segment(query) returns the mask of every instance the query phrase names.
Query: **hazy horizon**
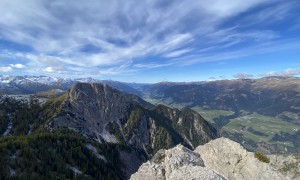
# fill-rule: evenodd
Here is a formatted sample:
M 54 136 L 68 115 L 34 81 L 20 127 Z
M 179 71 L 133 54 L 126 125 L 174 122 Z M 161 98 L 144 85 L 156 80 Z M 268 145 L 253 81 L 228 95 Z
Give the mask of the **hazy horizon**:
M 39 78 L 37 77 L 63 78 L 61 79 L 80 80 L 88 79 L 90 78 L 94 80 L 105 81 L 112 81 L 124 83 L 129 83 L 146 84 L 150 84 L 169 83 L 185 83 L 189 84 L 205 82 L 221 81 L 228 80 L 249 80 L 247 79 L 255 80 L 263 78 L 271 78 L 269 77 L 278 78 L 300 78 L 299 76 L 279 76 L 277 75 L 273 76 L 255 77 L 237 77 L 218 79 L 197 80 L 195 81 L 155 81 L 151 82 L 137 81 L 122 81 L 111 79 L 105 79 L 89 77 L 73 77 L 75 78 L 69 77 L 50 76 L 44 75 L 15 75 L 17 76 L 9 75 L 0 75 L 0 77 L 19 77 L 34 77 Z M 5 82 L 1 82 L 0 80 L 0 83 L 10 83 L 10 81 L 5 80 Z

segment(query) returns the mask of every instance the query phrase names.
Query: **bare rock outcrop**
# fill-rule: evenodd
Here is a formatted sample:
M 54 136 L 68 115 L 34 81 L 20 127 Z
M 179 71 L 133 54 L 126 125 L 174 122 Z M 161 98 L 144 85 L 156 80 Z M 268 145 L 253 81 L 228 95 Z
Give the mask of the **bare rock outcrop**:
M 262 162 L 255 157 L 253 153 L 247 151 L 239 144 L 226 138 L 219 138 L 206 144 L 197 147 L 194 152 L 180 145 L 168 150 L 159 150 L 151 160 L 143 164 L 136 173 L 131 176 L 131 180 L 137 180 L 141 179 L 145 180 L 152 179 L 158 180 L 169 179 L 184 179 L 188 180 L 193 179 L 219 179 L 242 180 L 263 180 L 268 179 L 277 180 L 290 179 L 284 176 L 270 164 Z
M 202 146 L 198 146 L 195 151 L 195 152 L 200 154 L 206 166 L 214 170 L 222 175 L 228 179 L 258 180 L 270 179 L 274 180 L 278 180 L 287 179 L 281 173 L 277 171 L 271 166 L 267 163 L 262 162 L 257 159 L 252 152 L 248 152 L 239 144 L 233 141 L 226 138 L 219 138 L 208 143 Z
M 288 155 L 270 155 L 268 156 L 270 160 L 270 165 L 275 169 L 280 172 L 286 177 L 295 180 L 299 180 L 300 178 L 300 155 L 298 154 L 290 154 Z
M 171 149 L 167 150 L 161 150 L 157 152 L 153 158 L 149 161 L 145 163 L 139 168 L 138 172 L 131 176 L 131 180 L 165 180 L 163 179 L 170 180 L 193 179 L 205 180 L 212 179 L 219 180 L 226 179 L 212 170 L 204 166 L 204 163 L 199 154 L 195 153 L 181 145 L 177 145 L 177 146 Z

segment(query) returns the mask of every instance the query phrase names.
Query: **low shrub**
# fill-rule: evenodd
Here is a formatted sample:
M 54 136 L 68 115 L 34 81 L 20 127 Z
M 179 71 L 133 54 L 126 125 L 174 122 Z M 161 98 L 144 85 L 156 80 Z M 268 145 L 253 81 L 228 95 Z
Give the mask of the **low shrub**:
M 256 152 L 254 153 L 255 157 L 256 158 L 260 161 L 265 163 L 269 163 L 270 162 L 269 158 L 265 155 L 259 152 Z

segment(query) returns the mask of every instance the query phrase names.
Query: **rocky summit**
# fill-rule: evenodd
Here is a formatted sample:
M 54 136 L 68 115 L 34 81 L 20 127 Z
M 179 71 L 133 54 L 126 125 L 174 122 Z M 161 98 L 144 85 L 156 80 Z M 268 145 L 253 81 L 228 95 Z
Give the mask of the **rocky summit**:
M 131 176 L 131 180 L 146 179 L 158 179 L 156 180 L 165 179 L 216 179 L 257 180 L 269 179 L 278 180 L 287 179 L 279 172 L 267 163 L 261 161 L 255 157 L 254 153 L 246 151 L 240 144 L 226 138 L 219 138 L 204 145 L 198 146 L 194 152 L 180 145 L 168 150 L 164 150 L 158 151 L 154 157 L 149 161 L 143 164 L 136 173 Z
M 217 130 L 201 117 L 197 112 L 187 109 L 183 110 L 173 109 L 162 105 L 154 106 L 135 95 L 123 93 L 105 84 L 89 83 L 77 83 L 69 90 L 65 94 L 58 98 L 59 102 L 55 100 L 48 105 L 50 117 L 45 125 L 51 130 L 54 129 L 67 128 L 75 131 L 86 137 L 104 144 L 109 143 L 121 145 L 133 151 L 119 151 L 120 159 L 124 167 L 123 173 L 128 176 L 135 172 L 142 163 L 162 148 L 171 148 L 178 144 L 182 144 L 187 147 L 192 148 L 196 147 L 218 137 Z
M 151 108 L 151 104 L 147 103 L 136 96 L 132 96 L 128 94 L 124 94 L 115 89 L 114 89 L 107 85 L 103 84 L 77 83 L 67 92 L 62 109 L 59 115 L 55 117 L 52 123 L 53 127 L 57 127 L 62 126 L 75 129 L 81 133 L 101 142 L 110 142 L 114 143 L 119 142 L 117 138 L 111 131 L 115 128 L 119 128 L 129 116 L 129 112 L 136 107 Z
M 49 124 L 52 128 L 66 127 L 76 131 L 99 142 L 122 143 L 133 145 L 150 153 L 149 148 L 156 152 L 163 147 L 168 148 L 180 143 L 190 147 L 197 146 L 217 137 L 217 131 L 196 112 L 191 110 L 182 110 L 174 109 L 161 105 L 155 107 L 151 104 L 144 101 L 137 96 L 123 93 L 107 85 L 103 84 L 77 83 L 64 95 L 64 99 L 61 103 L 61 107 Z

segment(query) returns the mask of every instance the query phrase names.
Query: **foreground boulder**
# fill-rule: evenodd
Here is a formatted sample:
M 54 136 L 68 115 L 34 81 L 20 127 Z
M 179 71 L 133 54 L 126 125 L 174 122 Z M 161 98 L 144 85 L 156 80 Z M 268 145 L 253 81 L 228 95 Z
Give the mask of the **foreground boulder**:
M 206 166 L 218 172 L 228 179 L 247 179 L 251 180 L 256 179 L 270 179 L 274 180 L 281 179 L 286 179 L 278 172 L 273 169 L 268 163 L 262 162 L 255 157 L 254 153 L 246 151 L 241 145 L 233 141 L 226 138 L 220 138 L 206 144 L 202 146 L 198 146 L 195 151 L 200 154 Z
M 155 180 L 168 179 L 172 180 L 191 179 L 197 179 L 206 180 L 210 179 L 221 180 L 225 178 L 218 174 L 210 168 L 205 167 L 204 163 L 200 155 L 188 149 L 181 145 L 177 145 L 177 146 L 171 149 L 167 150 L 161 150 L 157 152 L 153 158 L 149 161 L 145 163 L 139 168 L 138 172 L 132 175 L 131 178 L 133 180 L 141 180 L 139 179 L 148 180 Z
M 239 144 L 226 138 L 219 138 L 204 145 L 197 147 L 194 152 L 180 145 L 168 150 L 164 150 L 158 151 L 151 161 L 146 162 L 139 168 L 138 172 L 132 175 L 131 179 L 135 180 L 140 179 L 198 179 L 229 179 L 258 180 L 267 179 L 278 180 L 287 179 L 279 172 L 267 163 L 261 161 L 255 157 L 254 153 L 248 152 Z

